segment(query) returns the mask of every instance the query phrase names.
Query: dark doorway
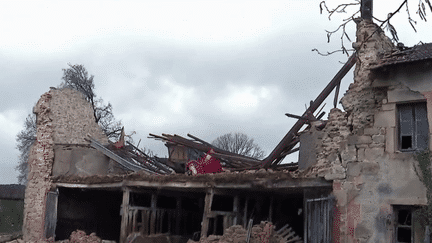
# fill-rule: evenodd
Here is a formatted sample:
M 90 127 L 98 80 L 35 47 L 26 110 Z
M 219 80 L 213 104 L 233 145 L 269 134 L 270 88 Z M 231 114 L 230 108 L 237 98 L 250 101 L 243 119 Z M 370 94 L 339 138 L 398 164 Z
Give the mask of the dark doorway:
M 122 200 L 122 191 L 86 189 L 59 188 L 56 234 L 56 240 L 61 240 L 68 239 L 71 233 L 77 229 L 82 230 L 89 234 L 94 232 L 99 237 L 105 240 L 113 240 L 118 241 L 120 237 L 120 232 L 121 220 L 120 211 Z

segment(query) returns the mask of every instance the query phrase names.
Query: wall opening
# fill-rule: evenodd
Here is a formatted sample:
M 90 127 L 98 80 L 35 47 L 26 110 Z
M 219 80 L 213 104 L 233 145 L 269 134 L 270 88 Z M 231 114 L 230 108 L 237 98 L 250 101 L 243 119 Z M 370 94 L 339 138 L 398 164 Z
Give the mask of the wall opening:
M 304 230 L 303 207 L 303 193 L 292 193 L 288 194 L 279 192 L 247 191 L 238 191 L 227 195 L 222 192 L 218 192 L 219 194 L 214 195 L 209 220 L 208 230 L 205 235 L 223 235 L 225 229 L 233 225 L 241 225 L 246 229 L 250 219 L 253 221 L 253 225 L 260 224 L 261 221 L 270 221 L 276 226 L 276 230 L 281 228 L 288 224 L 297 235 L 303 235 Z
M 192 238 L 193 234 L 200 231 L 201 227 L 202 217 L 204 209 L 204 201 L 205 193 L 172 191 L 166 190 L 159 190 L 157 191 L 134 188 L 130 195 L 130 205 L 129 209 L 132 216 L 127 232 L 128 235 L 133 232 L 140 232 L 143 236 L 147 236 L 164 233 L 178 236 Z
M 413 208 L 401 206 L 395 206 L 394 209 L 395 217 L 396 235 L 396 239 L 398 243 L 408 243 L 412 242 L 413 238 L 412 217 L 413 219 Z
M 419 103 L 414 103 L 402 104 L 398 105 L 398 117 L 399 147 L 400 151 L 405 151 L 422 150 L 428 148 L 429 138 L 429 129 L 428 124 L 426 103 L 423 102 Z
M 105 240 L 113 240 L 118 241 L 120 237 L 120 232 L 121 220 L 120 211 L 122 200 L 122 191 L 114 191 L 90 189 L 82 189 L 64 188 L 60 187 L 59 190 L 57 214 L 57 222 L 55 235 L 56 240 L 63 240 L 68 239 L 71 233 L 77 229 L 85 231 L 88 234 L 95 232 L 99 237 Z

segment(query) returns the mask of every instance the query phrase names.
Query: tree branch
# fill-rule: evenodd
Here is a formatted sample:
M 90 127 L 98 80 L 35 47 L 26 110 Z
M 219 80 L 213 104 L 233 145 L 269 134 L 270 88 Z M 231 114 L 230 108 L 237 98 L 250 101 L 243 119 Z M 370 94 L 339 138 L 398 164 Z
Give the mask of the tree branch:
M 408 5 L 408 0 L 404 0 L 394 12 L 388 14 L 387 18 L 384 20 L 379 20 L 373 16 L 373 20 L 374 19 L 381 23 L 380 28 L 376 30 L 362 42 L 359 46 L 363 45 L 367 41 L 380 29 L 386 24 L 385 28 L 391 33 L 393 42 L 398 42 L 399 40 L 396 29 L 392 24 L 391 26 L 390 20 L 393 16 L 401 10 L 404 5 L 405 5 L 408 17 L 408 21 L 412 28 L 417 32 L 415 25 L 418 23 L 413 19 L 411 17 Z M 338 28 L 333 31 L 327 31 L 326 29 L 328 42 L 329 42 L 332 35 L 339 31 L 342 31 L 341 38 L 341 50 L 331 52 L 327 52 L 327 54 L 323 54 L 316 49 L 311 50 L 316 51 L 320 55 L 327 56 L 335 53 L 340 52 L 348 54 L 348 51 L 352 51 L 353 49 L 347 50 L 344 45 L 344 38 L 351 42 L 350 38 L 346 32 L 346 26 L 349 22 L 353 20 L 355 16 L 360 12 L 357 11 L 348 18 L 343 20 L 343 23 L 338 26 Z M 327 6 L 325 1 L 322 1 L 319 6 L 321 15 L 324 8 L 329 15 L 329 19 L 335 13 L 346 13 L 346 7 L 360 4 L 360 1 L 356 0 L 358 3 L 339 4 L 335 9 L 330 10 Z M 430 11 L 432 12 L 432 5 L 430 1 L 431 0 L 419 0 L 418 9 L 416 13 L 419 15 L 420 19 L 426 21 L 426 3 L 429 7 Z

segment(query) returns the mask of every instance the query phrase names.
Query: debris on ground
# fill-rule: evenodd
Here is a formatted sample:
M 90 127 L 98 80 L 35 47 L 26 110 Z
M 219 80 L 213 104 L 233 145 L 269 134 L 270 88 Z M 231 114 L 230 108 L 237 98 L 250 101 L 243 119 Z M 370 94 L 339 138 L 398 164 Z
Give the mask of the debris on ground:
M 0 243 L 5 242 L 9 242 L 18 243 L 20 239 L 21 241 L 19 242 L 23 242 L 22 239 L 22 235 L 23 237 L 22 231 L 17 231 L 19 232 L 7 233 L 0 233 Z
M 261 223 L 253 226 L 250 230 L 250 236 L 247 229 L 240 225 L 235 225 L 230 227 L 226 229 L 224 235 L 211 235 L 206 238 L 199 241 L 199 243 L 244 243 L 248 242 L 248 235 L 249 237 L 249 242 L 252 243 L 289 243 L 287 242 L 298 243 L 303 242 L 300 237 L 296 235 L 294 231 L 287 225 L 283 227 L 279 230 L 275 232 L 275 226 L 270 222 L 262 221 Z M 188 243 L 193 243 L 196 241 L 189 240 Z
M 97 237 L 96 234 L 97 233 L 92 233 L 89 235 L 85 235 L 87 234 L 83 231 L 81 230 L 77 230 L 71 233 L 69 242 L 72 243 L 102 243 L 102 242 L 101 238 Z

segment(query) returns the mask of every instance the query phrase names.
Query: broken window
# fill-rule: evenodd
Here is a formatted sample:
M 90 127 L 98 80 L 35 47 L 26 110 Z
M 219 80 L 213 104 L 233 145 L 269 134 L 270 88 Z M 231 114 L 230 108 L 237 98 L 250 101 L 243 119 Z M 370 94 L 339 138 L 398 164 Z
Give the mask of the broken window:
M 395 212 L 396 220 L 396 239 L 398 243 L 407 243 L 412 242 L 413 237 L 412 222 L 412 208 L 404 207 L 397 207 L 396 205 L 394 212 Z
M 398 105 L 399 124 L 399 149 L 402 151 L 407 151 L 422 150 L 428 148 L 428 140 L 429 134 L 428 121 L 427 116 L 426 103 L 412 103 L 406 104 Z

